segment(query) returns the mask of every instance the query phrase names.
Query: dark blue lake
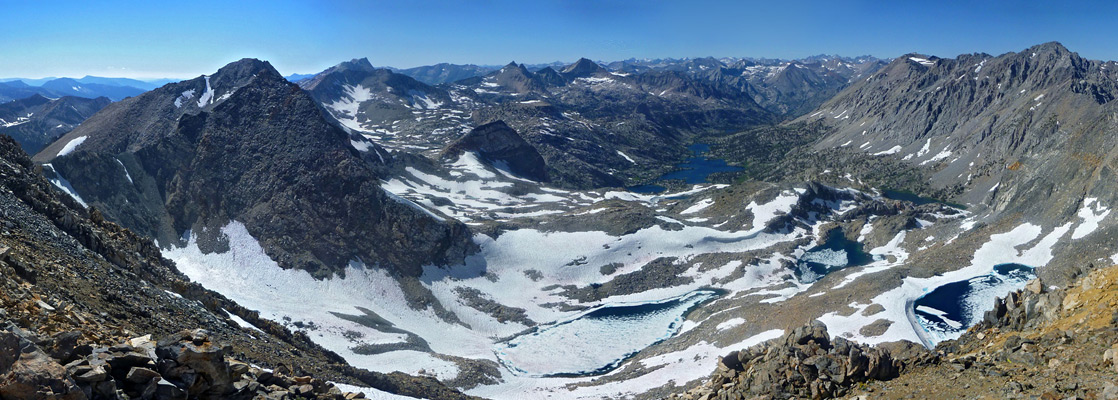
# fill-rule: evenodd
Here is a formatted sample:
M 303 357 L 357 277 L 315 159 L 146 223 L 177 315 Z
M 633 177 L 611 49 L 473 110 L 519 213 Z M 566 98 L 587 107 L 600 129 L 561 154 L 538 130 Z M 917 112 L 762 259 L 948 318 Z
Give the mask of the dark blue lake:
M 801 282 L 808 283 L 814 282 L 831 272 L 849 267 L 865 265 L 875 261 L 874 256 L 865 252 L 862 244 L 846 238 L 841 231 L 836 229 L 831 231 L 825 243 L 809 250 L 797 260 L 797 266 L 796 273 Z
M 1025 265 L 1009 263 L 996 265 L 991 273 L 963 281 L 954 282 L 940 286 L 916 300 L 913 304 L 918 321 L 937 341 L 955 338 L 967 329 L 981 321 L 985 310 L 992 308 L 994 297 L 1003 297 L 1011 291 L 1019 289 L 1036 276 L 1033 268 Z
M 743 171 L 741 167 L 727 165 L 724 160 L 711 158 L 704 156 L 711 150 L 708 144 L 697 143 L 689 146 L 694 156 L 677 166 L 678 170 L 663 175 L 655 181 L 681 180 L 688 184 L 707 183 L 709 175 L 720 172 L 734 172 Z M 633 192 L 651 194 L 666 191 L 665 187 L 654 183 L 629 187 L 628 189 Z

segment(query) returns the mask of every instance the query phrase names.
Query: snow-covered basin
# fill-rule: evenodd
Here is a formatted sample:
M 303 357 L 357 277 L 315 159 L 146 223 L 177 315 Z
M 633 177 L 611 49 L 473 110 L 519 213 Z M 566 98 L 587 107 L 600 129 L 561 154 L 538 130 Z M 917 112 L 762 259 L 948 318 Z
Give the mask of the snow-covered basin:
M 635 272 L 658 257 L 674 257 L 685 260 L 700 254 L 745 252 L 811 236 L 811 230 L 799 227 L 780 233 L 761 232 L 765 224 L 788 210 L 798 198 L 798 192 L 789 191 L 764 204 L 751 203 L 746 206 L 755 216 L 755 226 L 735 231 L 720 231 L 709 227 L 689 226 L 670 232 L 656 225 L 627 235 L 612 236 L 602 232 L 543 232 L 529 228 L 510 231 L 495 238 L 480 234 L 474 237 L 481 251 L 454 268 L 425 267 L 420 281 L 448 310 L 456 314 L 463 323 L 448 323 L 430 309 L 416 310 L 409 306 L 402 286 L 384 270 L 353 261 L 342 278 L 316 280 L 304 271 L 280 269 L 241 223 L 234 221 L 220 230 L 229 241 L 229 252 L 205 254 L 198 248 L 195 235 L 190 235 L 187 247 L 164 249 L 164 255 L 176 262 L 181 271 L 204 286 L 224 294 L 269 320 L 314 322 L 308 334 L 316 342 L 344 357 L 351 365 L 381 372 L 424 373 L 445 381 L 454 379 L 462 372 L 457 364 L 435 354 L 501 362 L 495 351 L 502 339 L 516 336 L 530 327 L 516 321 L 503 321 L 465 304 L 460 296 L 460 288 L 475 290 L 482 298 L 525 311 L 526 317 L 547 327 L 576 318 L 585 312 L 564 311 L 549 304 L 573 302 L 558 287 L 606 283 L 614 275 Z M 535 377 L 502 371 L 501 383 L 476 387 L 469 394 L 492 398 L 614 398 L 639 393 L 672 380 L 678 385 L 707 376 L 714 359 L 727 351 L 780 335 L 782 330 L 773 330 L 715 346 L 705 342 L 695 343 L 667 355 L 637 360 L 622 356 L 624 363 L 637 363 L 651 370 L 615 381 L 570 389 L 572 384 L 585 384 L 612 377 L 622 369 L 606 372 L 604 376 L 567 376 Z M 698 262 L 681 275 L 694 279 L 691 283 L 615 296 L 582 305 L 596 308 L 670 301 L 707 288 L 727 290 L 729 297 L 741 292 L 782 283 L 787 255 L 773 254 L 734 279 L 725 280 L 741 267 L 741 260 L 701 269 Z M 430 350 L 405 349 L 374 354 L 355 351 L 359 345 L 391 345 L 409 340 L 402 330 L 416 335 L 428 343 Z M 366 309 L 394 325 L 391 333 L 358 323 L 342 314 L 359 315 Z M 804 288 L 763 293 L 775 302 L 790 297 Z M 676 332 L 670 321 L 652 324 L 661 336 Z M 629 201 L 649 201 L 638 195 L 625 192 L 609 192 L 602 199 L 625 195 Z M 683 319 L 677 332 L 686 332 L 705 322 Z M 596 265 L 620 264 L 614 274 L 604 274 Z M 565 348 L 556 348 L 551 356 L 562 359 L 569 355 Z M 668 314 L 674 321 L 683 312 Z
M 1010 291 L 1018 289 L 1036 276 L 1032 267 L 1019 264 L 1010 263 L 995 265 L 990 273 L 965 280 L 949 283 L 938 287 L 917 299 L 913 304 L 914 310 L 917 320 L 933 341 L 941 341 L 955 336 L 981 321 L 985 310 L 990 308 L 995 298 L 1003 296 Z
M 833 311 L 818 318 L 827 325 L 832 334 L 869 344 L 901 340 L 920 342 L 927 346 L 933 346 L 940 341 L 958 338 L 968 326 L 958 320 L 961 329 L 941 332 L 931 332 L 921 327 L 915 304 L 921 298 L 939 288 L 952 283 L 982 279 L 992 274 L 994 265 L 1017 264 L 1042 267 L 1053 259 L 1052 247 L 1070 234 L 1073 223 L 1047 228 L 1029 223 L 1023 223 L 1006 232 L 991 235 L 988 241 L 976 250 L 969 266 L 939 275 L 923 278 L 909 277 L 903 279 L 901 286 L 876 296 L 867 303 L 852 303 L 848 305 L 857 311 L 846 316 Z M 1023 286 L 1028 278 L 1014 277 L 1012 279 L 1000 278 L 1001 282 L 970 293 L 979 310 L 988 309 L 994 296 L 1002 296 Z M 892 322 L 884 334 L 873 336 L 863 335 L 861 328 L 879 319 L 884 319 Z M 872 304 L 882 305 L 884 311 L 867 315 L 863 312 Z M 942 310 L 926 306 L 918 311 L 926 315 L 934 315 Z M 951 323 L 943 321 L 949 328 Z
M 717 292 L 709 290 L 700 290 L 675 298 L 652 302 L 604 306 L 596 308 L 575 317 L 549 325 L 498 344 L 497 351 L 498 358 L 512 372 L 527 376 L 569 376 L 592 375 L 607 372 L 621 364 L 624 360 L 643 349 L 668 338 L 677 333 L 682 326 L 687 312 L 705 301 L 718 296 Z M 555 353 L 562 353 L 563 357 L 557 357 Z

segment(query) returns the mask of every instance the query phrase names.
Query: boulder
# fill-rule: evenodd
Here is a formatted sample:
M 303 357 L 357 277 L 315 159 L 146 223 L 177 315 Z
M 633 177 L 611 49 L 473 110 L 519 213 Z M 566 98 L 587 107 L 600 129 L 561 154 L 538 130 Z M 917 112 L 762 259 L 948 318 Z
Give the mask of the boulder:
M 9 324 L 8 329 L 0 330 L 0 398 L 14 400 L 51 399 L 70 400 L 87 398 L 67 372 L 65 368 L 52 359 L 29 339 L 29 334 Z
M 191 331 L 183 331 L 159 341 L 156 352 L 159 357 L 172 360 L 179 366 L 189 368 L 197 373 L 192 373 L 184 369 L 175 368 L 168 371 L 159 371 L 173 377 L 177 375 L 187 389 L 189 395 L 204 398 L 219 398 L 233 391 L 233 380 L 229 366 L 225 361 L 226 348 L 210 341 L 208 332 L 201 329 L 196 329 Z

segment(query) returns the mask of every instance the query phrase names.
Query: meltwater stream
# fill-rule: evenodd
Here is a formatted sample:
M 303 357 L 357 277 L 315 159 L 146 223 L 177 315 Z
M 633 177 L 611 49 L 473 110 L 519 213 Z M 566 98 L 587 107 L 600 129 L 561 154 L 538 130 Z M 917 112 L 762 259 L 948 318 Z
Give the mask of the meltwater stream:
M 682 296 L 656 302 L 626 305 L 602 306 L 567 320 L 541 327 L 535 331 L 518 336 L 497 345 L 496 354 L 503 365 L 518 375 L 538 377 L 561 376 L 586 376 L 602 374 L 611 371 L 631 356 L 643 349 L 669 338 L 679 332 L 687 313 L 695 307 L 722 294 L 712 290 L 698 290 Z

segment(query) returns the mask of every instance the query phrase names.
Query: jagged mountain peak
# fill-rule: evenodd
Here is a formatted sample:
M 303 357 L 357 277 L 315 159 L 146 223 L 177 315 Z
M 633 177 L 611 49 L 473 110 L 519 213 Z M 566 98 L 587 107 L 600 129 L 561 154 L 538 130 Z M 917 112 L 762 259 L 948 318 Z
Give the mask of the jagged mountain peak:
M 364 58 L 356 58 L 349 61 L 344 62 L 340 63 L 333 68 L 340 70 L 345 70 L 350 69 L 354 70 L 371 71 L 376 69 L 367 58 L 363 57 Z
M 587 77 L 599 73 L 608 73 L 608 70 L 607 70 L 595 62 L 586 58 L 580 58 L 579 60 L 563 69 L 560 73 L 569 78 Z
M 1052 41 L 1043 43 L 1030 47 L 1021 53 L 1033 53 L 1031 52 L 1040 53 L 1044 52 L 1061 53 L 1073 53 L 1068 49 L 1061 43 L 1057 41 Z
M 268 62 L 252 58 L 246 58 L 230 63 L 219 69 L 216 73 L 212 75 L 215 78 L 226 76 L 237 82 L 243 81 L 247 78 L 254 76 L 264 75 L 271 78 L 278 78 L 283 79 L 282 75 Z

